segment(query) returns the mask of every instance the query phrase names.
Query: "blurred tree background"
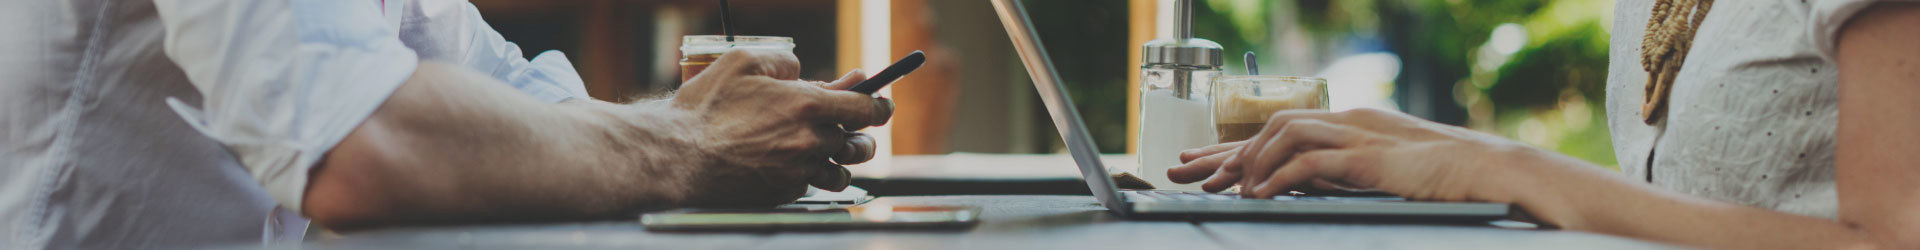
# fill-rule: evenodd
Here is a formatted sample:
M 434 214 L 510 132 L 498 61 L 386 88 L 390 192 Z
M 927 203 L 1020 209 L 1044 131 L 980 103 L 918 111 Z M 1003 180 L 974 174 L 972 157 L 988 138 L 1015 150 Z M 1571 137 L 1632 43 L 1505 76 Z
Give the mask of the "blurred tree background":
M 1613 0 L 1194 0 L 1194 35 L 1223 44 L 1228 74 L 1245 74 L 1241 53 L 1259 52 L 1263 73 L 1329 78 L 1332 109 L 1371 107 L 1395 109 L 1424 118 L 1494 133 L 1604 165 L 1615 165 L 1602 108 Z M 894 9 L 892 25 L 921 30 L 893 39 L 900 48 L 926 49 L 933 60 L 904 86 L 951 85 L 921 89 L 940 94 L 922 94 L 900 102 L 928 107 L 950 107 L 940 131 L 901 130 L 945 135 L 919 135 L 917 155 L 957 152 L 1008 153 L 1051 153 L 1064 148 L 988 2 L 923 0 L 920 9 Z M 598 98 L 613 100 L 659 93 L 678 85 L 678 42 L 683 34 L 720 34 L 717 1 L 702 0 L 614 1 L 551 1 L 473 0 L 492 26 L 529 53 L 553 49 L 567 52 Z M 1023 0 L 1055 64 L 1103 153 L 1127 153 L 1128 90 L 1138 88 L 1128 70 L 1139 66 L 1133 32 L 1150 24 L 1151 10 L 1131 10 L 1135 6 L 1155 6 L 1136 0 Z M 834 79 L 841 71 L 833 66 L 858 53 L 838 51 L 843 25 L 835 19 L 849 16 L 844 5 L 863 1 L 798 0 L 734 0 L 741 33 L 796 37 L 806 79 Z M 1171 0 L 1151 0 L 1165 7 Z
M 1261 53 L 1264 72 L 1295 75 L 1322 75 L 1335 81 L 1329 84 L 1380 84 L 1386 106 L 1436 121 L 1493 133 L 1607 166 L 1615 164 L 1603 110 L 1604 90 L 1613 2 L 1605 0 L 1195 0 L 1195 35 L 1221 43 L 1230 59 L 1250 50 Z M 1138 87 L 1112 72 L 1114 67 L 1138 67 L 1138 58 L 1125 58 L 1125 51 L 1139 48 L 1106 46 L 1100 44 L 1124 44 L 1124 1 L 1027 1 L 1035 13 L 1060 13 L 1034 17 L 1053 58 L 1075 58 L 1058 64 L 1075 96 L 1095 97 L 1075 99 L 1091 124 L 1124 124 L 1124 109 L 1098 108 L 1125 105 L 1125 88 Z M 1382 79 L 1380 83 L 1348 82 L 1328 74 L 1342 58 L 1364 54 L 1382 54 L 1397 59 L 1397 76 Z M 1092 128 L 1104 152 L 1124 152 L 1125 128 L 1096 126 Z M 1243 74 L 1244 63 L 1228 59 L 1228 74 Z
M 1100 150 L 1107 153 L 1126 153 L 1127 122 L 1128 88 L 1137 88 L 1137 83 L 1128 82 L 1128 76 L 1123 69 L 1140 66 L 1140 59 L 1129 57 L 1128 51 L 1141 48 L 1128 46 L 1127 7 L 1124 0 L 1027 0 L 1022 3 L 1034 13 L 1048 13 L 1033 15 L 1033 23 L 1050 58 L 1055 60 L 1055 66 L 1075 105 L 1084 119 Z M 1043 135 L 1026 138 L 1055 152 L 1065 148 L 1051 122 L 1042 122 L 1035 131 Z M 1051 121 L 1042 105 L 1034 105 L 1037 112 L 1030 113 L 1031 119 L 1039 121 Z M 1020 85 L 1031 86 L 1026 80 L 1026 75 L 1020 74 Z M 1031 94 L 1031 103 L 1040 103 L 1038 94 Z M 1007 66 L 1017 68 L 1022 67 L 1017 60 Z

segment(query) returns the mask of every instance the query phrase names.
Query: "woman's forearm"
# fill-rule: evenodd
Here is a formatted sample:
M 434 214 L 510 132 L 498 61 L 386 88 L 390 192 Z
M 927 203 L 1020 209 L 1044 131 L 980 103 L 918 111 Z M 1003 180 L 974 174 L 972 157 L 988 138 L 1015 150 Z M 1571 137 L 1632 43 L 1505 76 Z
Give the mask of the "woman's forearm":
M 1520 191 L 1518 204 L 1541 221 L 1571 230 L 1585 231 L 1687 245 L 1729 249 L 1833 249 L 1854 246 L 1868 246 L 1869 241 L 1861 234 L 1838 222 L 1699 198 L 1673 192 L 1630 180 L 1621 175 L 1572 158 L 1538 150 L 1513 157 L 1518 162 L 1544 163 L 1548 165 L 1506 165 L 1506 170 L 1518 173 L 1509 177 L 1520 181 L 1507 182 L 1522 185 L 1506 189 Z

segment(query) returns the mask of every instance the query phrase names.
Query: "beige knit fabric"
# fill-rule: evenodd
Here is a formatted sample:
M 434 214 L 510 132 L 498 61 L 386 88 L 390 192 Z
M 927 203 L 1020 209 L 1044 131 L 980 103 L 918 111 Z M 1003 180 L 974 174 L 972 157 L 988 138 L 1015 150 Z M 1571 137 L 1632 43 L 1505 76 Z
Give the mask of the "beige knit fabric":
M 1643 122 L 1650 124 L 1655 123 L 1665 115 L 1667 100 L 1670 96 L 1671 87 L 1685 59 L 1697 30 L 1712 6 L 1714 0 L 1655 0 L 1646 29 L 1646 33 L 1642 40 L 1641 60 L 1643 69 L 1649 73 L 1649 82 L 1646 86 L 1641 115 Z

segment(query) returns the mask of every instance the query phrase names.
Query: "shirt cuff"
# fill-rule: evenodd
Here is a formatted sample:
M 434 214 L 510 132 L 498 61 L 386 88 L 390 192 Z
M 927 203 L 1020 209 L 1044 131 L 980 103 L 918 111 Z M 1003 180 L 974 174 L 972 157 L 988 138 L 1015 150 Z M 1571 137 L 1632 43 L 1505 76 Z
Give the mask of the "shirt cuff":
M 322 160 L 327 153 L 375 112 L 393 92 L 409 78 L 417 67 L 418 59 L 409 51 L 391 50 L 382 56 L 342 56 L 318 61 L 332 72 L 354 72 L 350 74 L 330 74 L 334 77 L 317 76 L 313 84 L 281 92 L 290 101 L 257 105 L 261 108 L 287 114 L 265 117 L 214 117 L 177 99 L 169 98 L 166 103 L 192 127 L 223 144 L 235 155 L 267 192 L 280 206 L 298 213 L 303 211 L 304 196 L 312 168 Z M 229 124 L 224 126 L 208 126 L 216 122 Z
M 522 92 L 533 96 L 540 100 L 552 103 L 556 103 L 570 99 L 591 99 L 585 89 L 583 80 L 564 54 L 558 51 L 549 50 L 538 55 L 526 64 L 524 68 L 514 69 L 503 80 Z

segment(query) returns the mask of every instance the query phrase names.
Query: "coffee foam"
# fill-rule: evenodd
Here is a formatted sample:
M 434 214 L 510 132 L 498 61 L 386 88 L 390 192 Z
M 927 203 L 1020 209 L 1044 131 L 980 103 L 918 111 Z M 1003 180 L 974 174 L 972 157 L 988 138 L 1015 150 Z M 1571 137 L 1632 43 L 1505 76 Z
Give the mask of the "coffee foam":
M 1257 96 L 1250 90 L 1231 91 L 1233 93 L 1215 93 L 1218 100 L 1225 103 L 1215 106 L 1216 123 L 1264 123 L 1272 113 L 1282 110 L 1297 109 L 1325 109 L 1322 98 L 1319 93 L 1325 91 L 1315 86 L 1290 86 L 1281 88 L 1266 90 L 1274 93 L 1269 93 L 1263 96 Z
M 681 52 L 685 55 L 714 54 L 721 54 L 735 49 L 739 49 L 781 51 L 794 49 L 795 45 L 789 44 L 746 43 L 729 46 L 723 43 L 719 44 L 695 45 L 682 45 Z

